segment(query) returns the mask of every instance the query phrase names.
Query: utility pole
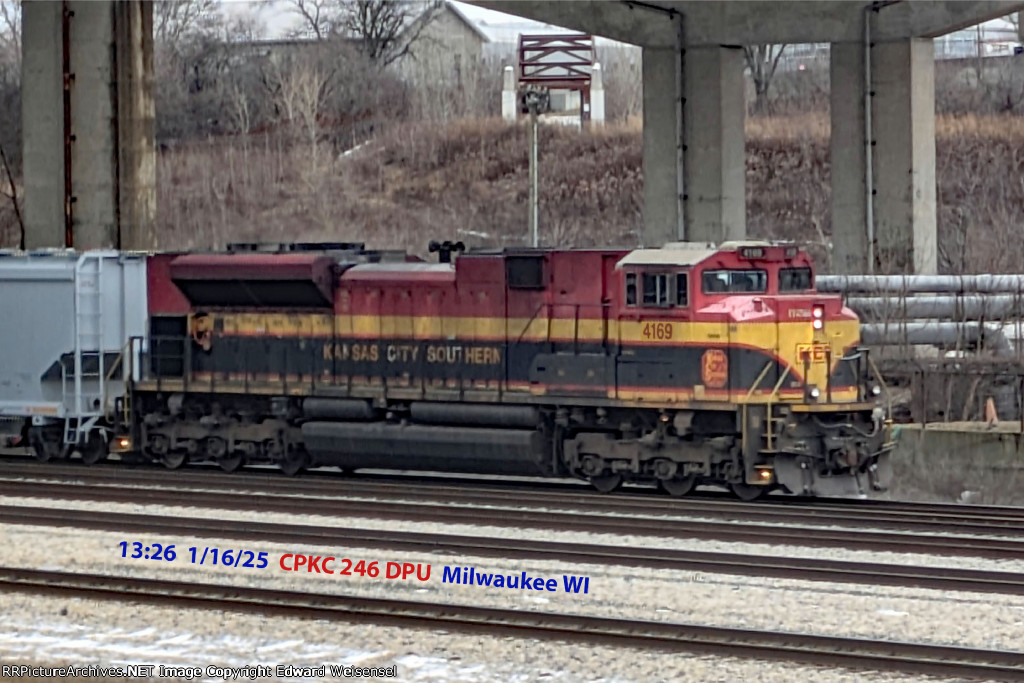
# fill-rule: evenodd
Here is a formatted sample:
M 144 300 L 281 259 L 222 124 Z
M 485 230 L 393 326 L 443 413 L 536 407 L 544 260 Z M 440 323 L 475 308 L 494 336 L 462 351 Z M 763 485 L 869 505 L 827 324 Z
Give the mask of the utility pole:
M 534 248 L 539 246 L 539 202 L 538 173 L 538 118 L 539 114 L 549 109 L 550 99 L 547 91 L 533 88 L 529 88 L 522 94 L 523 102 L 530 114 L 529 131 L 529 180 L 530 184 L 529 199 L 529 228 L 531 239 L 531 244 Z
M 538 171 L 537 167 L 538 159 L 537 121 L 538 117 L 537 113 L 531 109 L 529 129 L 529 180 L 530 184 L 529 201 L 529 228 L 531 236 L 531 243 L 534 248 L 539 247 L 539 224 Z

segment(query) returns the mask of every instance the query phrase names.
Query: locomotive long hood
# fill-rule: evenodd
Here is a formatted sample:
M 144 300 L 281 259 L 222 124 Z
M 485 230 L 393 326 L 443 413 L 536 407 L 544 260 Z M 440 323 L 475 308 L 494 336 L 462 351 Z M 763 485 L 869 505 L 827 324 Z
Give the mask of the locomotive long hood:
M 300 254 L 195 254 L 178 256 L 169 265 L 172 280 L 194 306 L 241 307 L 279 307 L 328 308 L 332 306 L 335 277 L 335 261 L 330 257 Z

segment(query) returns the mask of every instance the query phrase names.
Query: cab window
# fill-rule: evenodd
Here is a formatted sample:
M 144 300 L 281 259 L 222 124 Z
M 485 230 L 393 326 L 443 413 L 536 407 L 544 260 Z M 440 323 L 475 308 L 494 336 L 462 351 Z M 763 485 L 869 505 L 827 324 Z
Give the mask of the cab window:
M 676 306 L 681 307 L 688 307 L 688 273 L 678 273 L 676 277 Z
M 626 305 L 631 306 L 637 306 L 637 275 L 634 273 L 629 273 L 626 275 L 625 288 L 626 286 L 625 297 Z
M 801 268 L 784 268 L 779 270 L 779 288 L 780 292 L 806 291 L 812 289 L 812 276 L 810 267 L 803 267 Z
M 670 280 L 669 274 L 663 273 L 644 273 L 642 277 L 642 293 L 644 306 L 663 307 L 667 307 L 672 305 L 672 297 L 669 290 Z
M 703 292 L 712 294 L 721 293 L 763 293 L 767 291 L 767 272 L 763 270 L 752 269 L 748 270 L 720 270 L 704 271 L 702 278 L 702 286 Z

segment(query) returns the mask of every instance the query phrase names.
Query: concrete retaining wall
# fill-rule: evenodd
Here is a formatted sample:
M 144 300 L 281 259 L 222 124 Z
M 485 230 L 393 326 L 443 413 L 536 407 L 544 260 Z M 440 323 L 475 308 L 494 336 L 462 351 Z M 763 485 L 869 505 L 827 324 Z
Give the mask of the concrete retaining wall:
M 892 498 L 932 500 L 959 500 L 965 502 L 996 504 L 1011 504 L 1024 503 L 1024 440 L 1020 422 L 1002 422 L 990 428 L 983 423 L 952 423 L 901 425 L 895 426 L 897 447 L 893 460 L 894 482 L 892 489 Z

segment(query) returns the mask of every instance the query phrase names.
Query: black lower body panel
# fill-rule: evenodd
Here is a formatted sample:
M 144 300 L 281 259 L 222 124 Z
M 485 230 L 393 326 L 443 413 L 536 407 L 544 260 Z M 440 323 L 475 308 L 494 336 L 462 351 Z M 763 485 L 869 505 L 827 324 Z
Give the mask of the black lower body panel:
M 318 463 L 348 468 L 371 468 L 446 471 L 468 473 L 534 476 L 550 474 L 550 461 L 541 432 L 534 430 L 429 426 L 410 424 L 331 422 L 318 421 L 303 424 L 302 435 L 306 448 Z

